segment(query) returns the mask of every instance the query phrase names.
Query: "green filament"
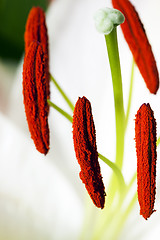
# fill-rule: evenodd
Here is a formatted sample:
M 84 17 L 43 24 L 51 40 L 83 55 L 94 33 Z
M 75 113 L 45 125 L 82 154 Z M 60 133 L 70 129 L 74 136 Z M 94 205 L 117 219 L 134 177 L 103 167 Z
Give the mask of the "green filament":
M 133 58 L 132 65 L 131 75 L 130 82 L 130 87 L 129 91 L 128 104 L 126 113 L 125 124 L 125 130 L 126 130 L 128 122 L 129 116 L 131 105 L 132 96 L 133 88 L 134 73 L 134 71 L 135 63 Z
M 55 104 L 49 100 L 47 100 L 48 104 L 56 110 L 61 114 L 72 123 L 72 116 L 70 115 L 59 107 Z
M 112 77 L 113 88 L 114 98 L 115 109 L 116 127 L 116 163 L 120 168 L 121 170 L 123 162 L 124 144 L 124 131 L 125 117 L 124 112 L 123 95 L 122 84 L 121 71 L 120 64 L 118 47 L 117 38 L 117 32 L 115 27 L 109 35 L 105 35 L 105 37 L 108 53 Z
M 99 153 L 98 155 L 100 159 L 106 163 L 113 171 L 117 177 L 118 182 L 120 187 L 120 189 L 122 192 L 125 188 L 126 187 L 124 179 L 122 174 L 120 170 L 116 164 L 112 162 L 108 159 Z
M 52 81 L 55 85 L 58 90 L 68 105 L 73 112 L 74 109 L 74 105 L 73 104 L 62 89 L 53 76 L 50 74 L 51 79 Z

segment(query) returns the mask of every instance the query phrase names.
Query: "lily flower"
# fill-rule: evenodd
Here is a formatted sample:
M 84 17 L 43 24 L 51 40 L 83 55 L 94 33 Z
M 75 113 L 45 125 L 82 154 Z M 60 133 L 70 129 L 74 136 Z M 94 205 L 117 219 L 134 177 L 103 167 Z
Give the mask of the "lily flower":
M 29 133 L 23 105 L 22 86 L 23 57 L 14 72 L 9 65 L 5 66 L 1 62 L 0 92 L 6 92 L 0 98 L 0 213 L 0 239 L 11 240 L 15 239 L 54 240 L 76 240 L 80 238 L 89 240 L 93 239 L 93 230 L 98 229 L 94 233 L 97 239 L 113 239 L 99 235 L 101 228 L 108 230 L 108 222 L 104 222 L 107 211 L 96 208 L 87 194 L 86 190 L 78 176 L 80 170 L 75 156 L 72 135 L 72 124 L 54 109 L 50 109 L 49 117 L 50 135 L 50 150 L 45 157 L 36 150 Z M 46 13 L 46 23 L 48 28 L 49 46 L 50 72 L 69 96 L 74 105 L 78 96 L 86 96 L 92 102 L 92 111 L 96 128 L 96 139 L 98 151 L 114 161 L 115 153 L 115 124 L 114 107 L 110 71 L 106 51 L 105 42 L 102 36 L 98 34 L 94 27 L 93 16 L 96 10 L 104 5 L 110 6 L 110 0 L 93 1 L 89 0 L 82 1 L 78 0 L 59 0 L 51 3 Z M 133 89 L 133 95 L 128 127 L 126 131 L 126 148 L 124 159 L 123 172 L 127 185 L 136 169 L 136 155 L 134 139 L 134 118 L 138 108 L 144 102 L 150 102 L 154 111 L 157 122 L 157 136 L 159 132 L 160 121 L 159 114 L 159 105 L 156 98 L 152 98 L 149 92 L 144 88 L 140 73 L 135 71 L 135 79 Z M 160 210 L 159 205 L 160 200 L 159 183 L 157 183 L 157 190 L 155 206 L 156 212 L 146 221 L 140 216 L 138 202 L 134 207 L 124 225 L 120 229 L 116 240 L 126 239 L 130 240 L 137 239 L 142 240 L 159 239 Z M 155 8 L 146 28 L 148 35 L 152 35 L 153 49 L 158 49 L 159 43 L 153 27 L 160 19 L 158 9 L 160 5 L 158 0 L 153 7 L 153 1 L 137 1 L 136 6 L 140 13 L 144 14 L 144 20 L 148 22 L 148 13 L 151 9 Z M 127 109 L 127 97 L 129 89 L 128 80 L 131 71 L 132 57 L 124 41 L 123 36 L 118 34 L 124 96 L 124 108 Z M 50 99 L 72 116 L 72 112 L 58 91 L 55 85 L 51 81 L 50 88 Z M 107 195 L 105 206 L 107 206 L 109 199 L 109 177 L 113 171 L 100 160 L 99 162 Z M 112 230 L 106 234 L 112 234 L 118 215 L 111 215 Z M 160 59 L 160 51 L 156 51 L 156 59 Z M 157 171 L 157 179 L 159 179 L 159 171 Z M 136 188 L 136 182 L 133 187 L 134 192 Z

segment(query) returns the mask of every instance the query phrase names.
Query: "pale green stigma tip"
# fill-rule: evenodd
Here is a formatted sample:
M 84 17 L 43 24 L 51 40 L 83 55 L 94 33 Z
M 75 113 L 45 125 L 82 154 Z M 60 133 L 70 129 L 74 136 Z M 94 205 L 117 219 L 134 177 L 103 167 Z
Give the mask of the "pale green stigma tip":
M 115 27 L 119 25 L 124 22 L 125 18 L 124 16 L 119 10 L 110 8 L 102 8 L 104 9 L 99 9 L 95 14 L 94 16 L 95 24 L 97 31 L 106 35 L 108 35 L 113 29 Z

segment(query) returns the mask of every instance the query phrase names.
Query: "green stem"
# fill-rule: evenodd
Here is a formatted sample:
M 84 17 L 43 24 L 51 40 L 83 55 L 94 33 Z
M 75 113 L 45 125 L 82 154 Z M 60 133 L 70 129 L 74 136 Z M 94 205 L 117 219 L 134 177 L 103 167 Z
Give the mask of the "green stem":
M 115 208 L 115 210 L 112 214 L 112 216 L 110 216 L 110 220 L 106 229 L 106 224 L 104 231 L 100 232 L 99 237 L 97 234 L 97 238 L 93 238 L 96 240 L 102 239 L 106 239 L 117 240 L 119 236 L 126 221 L 129 216 L 129 215 L 133 209 L 137 200 L 137 192 L 132 198 L 128 205 L 124 211 L 121 209 Z
M 117 35 L 116 26 L 109 35 L 105 35 L 106 44 L 107 46 L 108 54 L 110 65 L 111 70 L 113 87 L 114 97 L 115 110 L 116 126 L 116 163 L 119 167 L 121 170 L 123 163 L 124 143 L 124 132 L 125 116 L 124 112 L 123 95 L 122 84 L 121 71 L 120 64 L 118 46 L 117 39 Z
M 118 234 L 120 233 L 121 229 L 125 223 L 126 220 L 132 210 L 133 207 L 137 199 L 137 193 L 134 194 L 134 195 L 129 202 L 127 207 L 124 210 L 123 202 L 125 201 L 123 201 L 127 196 L 129 194 L 129 190 L 130 190 L 136 178 L 136 172 L 132 177 L 129 183 L 126 187 L 121 199 L 120 198 L 116 205 L 112 206 L 107 205 L 110 203 L 107 202 L 107 204 L 106 208 L 104 210 L 104 214 L 99 220 L 97 228 L 94 233 L 93 236 L 93 240 L 106 239 L 112 239 L 117 240 Z M 103 238 L 102 236 L 106 235 L 104 234 L 110 234 Z M 107 225 L 107 230 L 106 228 Z
M 133 209 L 133 207 L 134 207 L 137 200 L 137 194 L 136 192 L 129 204 L 125 211 L 118 217 L 119 222 L 115 228 L 114 229 L 114 235 L 112 236 L 112 240 L 117 240 L 118 237 L 129 215 Z
M 118 182 L 120 186 L 120 187 L 121 192 L 123 188 L 124 191 L 126 185 L 122 174 L 120 169 L 116 166 L 116 164 L 112 162 L 108 159 L 99 153 L 98 154 L 99 158 L 103 161 L 111 168 L 112 168 L 113 172 L 116 174 Z
M 51 79 L 60 93 L 61 93 L 62 96 L 65 100 L 68 105 L 73 112 L 74 109 L 74 105 L 73 104 L 64 92 L 60 86 L 52 75 L 50 74 Z
M 126 193 L 130 190 L 137 177 L 137 172 L 135 172 L 132 177 L 128 185 L 127 186 L 126 190 L 127 192 Z
M 116 128 L 116 154 L 115 163 L 119 168 L 121 170 L 123 165 L 124 145 L 125 124 L 125 116 L 124 111 L 123 96 L 122 81 L 120 63 L 118 47 L 117 38 L 117 32 L 116 27 L 115 27 L 110 34 L 106 35 L 105 36 L 109 60 L 111 70 L 113 89 L 114 97 Z M 114 201 L 116 192 L 117 192 L 117 183 L 114 175 L 112 175 L 111 178 L 110 185 L 109 183 L 110 188 L 108 190 L 108 194 L 110 194 L 109 205 L 111 206 Z M 123 195 L 122 193 L 121 196 Z
M 59 107 L 55 104 L 49 100 L 47 100 L 48 104 L 55 109 L 60 113 L 72 123 L 72 116 L 70 115 Z
M 134 73 L 135 63 L 133 58 L 132 65 L 131 75 L 130 82 L 130 87 L 129 92 L 128 103 L 126 115 L 125 122 L 125 130 L 126 130 L 128 122 L 129 115 L 131 106 L 131 101 L 132 97 L 133 87 Z

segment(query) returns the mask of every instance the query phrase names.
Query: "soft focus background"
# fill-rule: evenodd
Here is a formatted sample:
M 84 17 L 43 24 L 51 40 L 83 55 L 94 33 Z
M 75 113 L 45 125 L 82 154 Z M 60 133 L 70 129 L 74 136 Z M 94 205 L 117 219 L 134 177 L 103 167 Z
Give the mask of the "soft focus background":
M 86 207 L 86 202 L 92 205 L 92 201 L 88 198 L 84 186 L 79 178 L 79 167 L 75 157 L 72 138 L 72 126 L 67 120 L 53 109 L 50 109 L 49 121 L 51 134 L 50 153 L 45 157 L 36 151 L 28 130 L 24 112 L 22 92 L 22 75 L 24 42 L 23 37 L 27 15 L 32 6 L 42 6 L 46 11 L 46 18 L 49 36 L 50 58 L 50 71 L 75 104 L 79 96 L 85 96 L 91 101 L 96 130 L 98 151 L 113 161 L 115 156 L 115 139 L 114 106 L 111 79 L 108 58 L 103 35 L 97 32 L 94 25 L 93 16 L 97 9 L 104 7 L 111 7 L 111 0 L 58 0 L 50 1 L 40 0 L 24 1 L 0 0 L 0 239 L 5 240 L 69 240 L 77 240 L 84 220 L 84 211 Z M 157 122 L 157 132 L 160 136 L 160 101 L 159 90 L 156 96 L 150 94 L 137 68 L 136 67 L 131 112 L 126 136 L 125 153 L 125 159 L 123 171 L 124 176 L 127 182 L 136 170 L 136 158 L 134 136 L 134 119 L 137 111 L 142 103 L 149 102 L 154 111 Z M 159 226 L 160 222 L 160 161 L 158 148 L 157 171 L 157 191 L 155 207 L 156 211 L 146 222 L 139 214 L 139 208 L 137 204 L 124 229 L 119 239 L 127 240 L 140 239 L 147 240 L 154 239 L 158 240 L 160 232 Z M 160 0 L 132 0 L 141 17 L 154 52 L 158 67 L 160 70 L 160 32 L 159 28 L 160 16 Z M 127 102 L 132 61 L 132 57 L 119 26 L 118 35 L 122 72 L 125 109 Z M 68 107 L 51 82 L 51 100 L 56 104 L 69 112 Z M 106 189 L 111 170 L 100 161 L 103 178 L 106 183 Z

